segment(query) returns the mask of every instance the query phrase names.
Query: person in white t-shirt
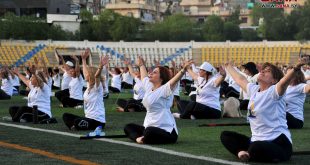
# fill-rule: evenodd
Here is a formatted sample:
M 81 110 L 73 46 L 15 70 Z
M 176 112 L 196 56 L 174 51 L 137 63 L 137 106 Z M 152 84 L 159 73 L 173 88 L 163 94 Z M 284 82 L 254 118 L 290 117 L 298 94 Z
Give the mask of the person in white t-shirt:
M 127 67 L 126 66 L 123 70 L 123 71 L 121 75 L 122 79 L 121 86 L 122 89 L 132 89 L 133 87 L 133 78 L 129 71 L 129 68 Z
M 58 67 L 57 69 L 56 67 L 54 70 L 53 68 L 53 73 L 52 78 L 53 82 L 52 89 L 58 89 L 59 91 L 61 84 L 61 77 L 59 71 Z
M 85 117 L 81 117 L 73 114 L 67 113 L 63 113 L 63 118 L 64 122 L 69 129 L 74 130 L 72 129 L 81 130 L 92 130 L 99 126 L 105 127 L 106 120 L 105 117 L 105 109 L 103 99 L 103 87 L 101 83 L 101 71 L 104 65 L 108 64 L 108 56 L 103 57 L 100 61 L 98 69 L 94 67 L 90 67 L 86 65 L 86 60 L 89 55 L 88 48 L 85 53 L 81 55 L 82 59 L 83 67 L 83 71 L 85 78 L 87 82 L 87 88 L 84 93 L 84 109 Z
M 245 69 L 244 70 L 243 72 L 249 83 L 257 83 L 258 71 L 254 62 L 249 62 L 241 66 Z M 248 105 L 249 101 L 249 97 L 245 91 L 241 88 L 239 100 L 240 102 L 240 107 L 239 105 L 240 110 L 247 110 Z
M 7 67 L 3 67 L 5 68 L 1 68 L 0 71 L 1 88 L 0 91 L 0 100 L 7 100 L 11 99 L 11 97 L 13 93 L 13 80 L 11 76 Z
M 114 93 L 120 93 L 121 91 L 121 71 L 120 69 L 116 67 L 113 72 L 109 71 L 109 73 L 112 77 L 111 82 L 111 86 L 109 86 L 109 91 L 110 91 Z
M 75 56 L 71 56 L 71 57 L 75 62 L 75 67 L 71 67 L 69 71 L 70 78 L 71 77 L 72 77 L 71 81 L 69 83 L 69 97 L 68 95 L 58 96 L 55 95 L 59 100 L 62 103 L 63 107 L 76 107 L 82 105 L 83 105 L 83 89 L 84 81 L 80 73 L 79 59 Z
M 60 61 L 62 64 L 63 65 L 59 68 L 63 71 L 63 74 L 61 84 L 61 90 L 56 92 L 55 91 L 55 96 L 59 101 L 63 99 L 64 97 L 68 97 L 70 96 L 69 89 L 69 83 L 71 82 L 72 78 L 70 74 L 70 71 L 73 67 L 74 69 L 74 64 L 70 61 L 65 62 L 62 56 L 59 56 Z M 63 106 L 62 104 L 61 106 Z
M 219 92 L 221 83 L 225 78 L 226 74 L 224 70 L 220 68 L 220 74 L 215 74 L 216 72 L 215 68 L 208 62 L 205 62 L 200 66 L 199 75 L 196 74 L 190 69 L 187 70 L 192 77 L 194 81 L 198 81 L 197 90 L 196 101 L 192 101 L 182 100 L 179 102 L 178 107 L 180 113 L 176 113 L 172 114 L 177 118 L 188 119 L 216 119 L 221 118 L 221 108 L 219 99 L 220 95 Z M 192 61 L 188 61 L 185 63 L 192 63 Z
M 292 141 L 290 132 L 287 126 L 284 95 L 294 74 L 307 61 L 301 60 L 304 61 L 299 63 L 283 77 L 283 72 L 278 68 L 276 66 L 269 63 L 265 63 L 262 68 L 258 77 L 258 85 L 248 82 L 246 78 L 236 71 L 233 66 L 229 63 L 226 64 L 226 70 L 230 73 L 233 78 L 248 95 L 250 98 L 248 108 L 249 109 L 248 118 L 252 134 L 251 138 L 235 132 L 229 131 L 223 131 L 220 138 L 222 143 L 228 151 L 237 156 L 243 161 L 272 162 L 288 161 L 292 154 Z
M 28 95 L 28 102 L 27 106 L 12 106 L 9 108 L 9 112 L 12 118 L 12 121 L 17 122 L 32 122 L 33 120 L 33 112 L 34 106 L 37 106 L 38 114 L 38 121 L 39 123 L 51 118 L 52 117 L 51 108 L 50 95 L 50 91 L 49 87 L 46 83 L 45 76 L 44 78 L 44 73 L 41 71 L 37 71 L 33 70 L 30 80 L 29 81 L 26 77 L 19 73 L 17 67 L 14 71 L 15 74 L 29 87 L 30 91 Z
M 306 82 L 303 72 L 301 70 L 297 70 L 294 74 L 289 86 L 288 87 L 286 93 L 285 101 L 286 105 L 286 114 L 287 124 L 289 129 L 300 129 L 303 127 L 304 121 L 304 115 L 303 115 L 305 99 L 306 99 L 306 94 L 309 94 L 310 90 L 310 84 L 306 84 L 305 82 Z M 294 68 L 293 67 L 289 67 L 289 70 Z
M 141 78 L 140 73 L 139 71 L 135 72 L 134 71 L 129 59 L 125 59 L 124 62 L 124 64 L 128 66 L 129 72 L 127 73 L 130 73 L 133 78 L 134 76 L 135 84 L 133 88 L 134 94 L 133 98 L 128 100 L 122 99 L 118 99 L 117 102 L 118 107 L 115 109 L 119 112 L 145 112 L 146 110 L 142 103 L 142 100 L 144 96 L 145 92 L 142 86 L 142 82 L 140 78 Z
M 14 74 L 10 74 L 12 75 L 13 85 L 13 93 L 14 95 L 19 93 L 19 88 L 21 84 L 20 85 L 20 80 L 17 75 L 16 77 Z
M 142 85 L 145 91 L 145 95 L 142 101 L 143 105 L 145 106 L 147 111 L 143 126 L 131 123 L 126 125 L 124 129 L 125 134 L 132 140 L 138 143 L 143 144 L 159 144 L 176 143 L 178 136 L 178 132 L 175 120 L 171 113 L 170 108 L 173 102 L 173 90 L 178 82 L 185 73 L 185 67 L 172 78 L 171 79 L 169 71 L 167 68 L 160 66 L 157 67 L 148 75 L 143 59 L 140 56 L 137 63 L 140 68 L 141 77 L 142 81 Z

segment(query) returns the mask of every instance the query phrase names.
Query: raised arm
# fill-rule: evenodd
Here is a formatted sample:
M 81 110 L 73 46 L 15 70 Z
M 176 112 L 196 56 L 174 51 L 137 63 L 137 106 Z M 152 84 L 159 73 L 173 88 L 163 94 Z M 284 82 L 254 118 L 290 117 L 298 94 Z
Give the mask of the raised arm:
M 142 80 L 146 77 L 148 76 L 148 72 L 147 72 L 145 64 L 143 59 L 140 55 L 137 60 L 137 65 L 139 66 L 140 70 L 141 80 Z
M 124 60 L 124 64 L 127 65 L 127 66 L 129 70 L 130 75 L 134 78 L 135 76 L 133 68 L 131 64 L 131 62 L 129 58 L 125 58 Z
M 189 66 L 187 70 L 187 71 L 194 81 L 197 81 L 198 77 L 197 73 L 194 72 L 192 68 L 192 66 Z M 192 60 L 189 60 L 185 62 L 185 65 L 187 65 L 187 63 L 190 63 L 190 65 L 194 63 L 193 62 Z
M 221 66 L 220 65 L 219 71 L 220 75 L 215 81 L 215 86 L 218 87 L 220 86 L 223 81 L 224 81 L 226 76 L 226 72 L 224 68 Z
M 88 70 L 88 66 L 86 60 L 89 55 L 88 53 L 85 52 L 87 51 L 81 53 L 82 62 L 82 66 L 83 74 L 86 78 L 87 77 L 89 76 Z
M 95 82 L 97 87 L 99 86 L 101 79 L 101 73 L 104 65 L 105 67 L 106 63 L 107 65 L 109 61 L 109 57 L 107 56 L 103 56 L 105 57 L 101 57 L 98 68 L 95 74 Z
M 78 77 L 79 79 L 80 74 L 80 70 L 79 59 L 74 55 L 71 56 L 71 57 L 75 62 L 75 67 L 76 77 Z
M 245 77 L 236 70 L 231 63 L 226 63 L 225 66 L 226 71 L 230 74 L 233 79 L 243 90 L 243 91 L 247 92 L 247 84 L 249 83 L 246 78 L 247 77 Z
M 12 72 L 20 78 L 20 80 L 22 80 L 24 84 L 28 87 L 30 87 L 30 82 L 32 82 L 28 79 L 18 71 L 18 68 L 14 68 L 14 70 Z
M 292 79 L 294 74 L 295 74 L 295 71 L 300 70 L 302 66 L 308 63 L 309 59 L 304 57 L 305 58 L 299 59 L 299 62 L 292 68 L 294 69 L 289 70 L 285 75 L 277 84 L 277 86 L 276 84 L 278 94 L 281 96 L 284 94 Z
M 191 64 L 190 62 L 186 62 L 185 64 L 184 62 L 183 68 L 177 73 L 175 75 L 172 79 L 169 80 L 171 90 L 172 89 L 173 89 L 178 82 L 183 76 L 186 72 Z

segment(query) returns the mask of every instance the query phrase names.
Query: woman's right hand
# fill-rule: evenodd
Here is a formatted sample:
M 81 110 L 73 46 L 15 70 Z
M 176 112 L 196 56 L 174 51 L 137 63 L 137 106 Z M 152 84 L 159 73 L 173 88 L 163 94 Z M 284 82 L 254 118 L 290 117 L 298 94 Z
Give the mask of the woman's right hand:
M 190 67 L 189 66 L 193 63 L 193 60 L 189 60 L 184 62 L 182 67 L 186 70 Z
M 139 67 L 145 64 L 144 61 L 144 60 L 140 55 L 137 60 L 137 62 L 136 62 Z

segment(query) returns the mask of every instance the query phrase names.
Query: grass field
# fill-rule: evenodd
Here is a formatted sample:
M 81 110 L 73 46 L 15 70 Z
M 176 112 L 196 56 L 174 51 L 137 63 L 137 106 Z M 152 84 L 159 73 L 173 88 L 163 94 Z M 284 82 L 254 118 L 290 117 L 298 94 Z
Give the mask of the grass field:
M 28 123 L 24 124 L 18 123 L 6 122 L 2 120 L 2 116 L 8 116 L 8 107 L 14 105 L 26 105 L 26 101 L 20 96 L 15 96 L 12 100 L 0 101 L 0 164 L 68 164 L 78 164 L 84 160 L 88 164 L 94 163 L 107 165 L 118 164 L 126 164 L 130 165 L 143 164 L 221 164 L 210 161 L 173 155 L 161 152 L 121 144 L 111 143 L 100 140 L 87 140 L 81 141 L 78 137 L 68 136 L 32 130 L 28 130 L 1 125 L 1 123 L 8 123 L 21 125 L 49 130 L 54 130 L 82 135 L 88 133 L 85 131 L 70 131 L 64 124 L 61 117 L 64 112 L 68 112 L 83 116 L 83 109 L 65 108 L 58 108 L 59 103 L 55 97 L 52 98 L 52 112 L 54 117 L 58 120 L 57 124 L 44 125 Z M 245 119 L 226 119 L 216 120 L 177 120 L 177 124 L 179 131 L 179 138 L 177 144 L 167 145 L 153 145 L 152 147 L 160 148 L 189 154 L 199 156 L 215 158 L 233 162 L 239 161 L 225 149 L 220 142 L 219 138 L 220 134 L 223 130 L 230 130 L 239 132 L 250 136 L 250 131 L 249 126 L 205 127 L 197 127 L 201 124 L 212 123 L 234 123 L 245 122 Z M 123 134 L 123 126 L 128 123 L 137 123 L 142 124 L 144 119 L 145 113 L 120 113 L 115 111 L 115 104 L 118 94 L 112 94 L 109 99 L 105 101 L 107 125 L 105 129 L 106 135 Z M 291 130 L 294 151 L 301 151 L 310 150 L 310 104 L 305 104 L 305 124 L 303 129 L 299 130 Z M 290 161 L 280 164 L 309 164 L 310 155 L 295 155 Z M 131 98 L 131 93 L 125 93 L 118 96 L 121 98 Z M 133 143 L 128 139 L 113 139 L 119 141 Z M 49 152 L 47 155 L 56 154 L 56 158 L 46 156 L 43 152 Z M 13 147 L 5 147 L 2 143 L 16 145 Z M 77 162 L 67 160 L 75 158 Z M 65 157 L 63 160 L 57 157 Z M 139 146 L 147 146 L 145 145 L 136 145 Z M 30 148 L 25 150 L 24 148 Z

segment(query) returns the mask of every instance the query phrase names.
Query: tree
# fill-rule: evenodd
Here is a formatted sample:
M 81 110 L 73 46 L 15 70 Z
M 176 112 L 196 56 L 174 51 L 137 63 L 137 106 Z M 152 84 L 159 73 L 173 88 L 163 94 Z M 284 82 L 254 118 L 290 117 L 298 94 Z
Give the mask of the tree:
M 147 25 L 144 33 L 144 37 L 146 40 L 150 40 L 171 41 L 188 41 L 194 39 L 194 34 L 193 29 L 194 25 L 192 21 L 187 17 L 181 14 L 175 14 L 177 15 L 172 15 L 167 17 L 163 22 L 159 22 L 152 25 Z
M 140 22 L 138 19 L 131 17 L 121 16 L 117 18 L 115 22 L 112 26 L 110 30 L 110 35 L 111 35 L 113 40 L 116 41 L 122 40 L 129 41 L 135 40 L 137 33 L 139 29 Z
M 241 33 L 240 29 L 238 25 L 233 23 L 234 22 L 227 22 L 225 23 L 224 24 L 224 35 L 226 39 L 226 40 L 235 41 L 239 40 L 241 37 Z
M 296 21 L 297 29 L 298 27 L 298 32 L 295 36 L 296 39 L 301 40 L 309 40 L 310 38 L 310 0 L 306 1 L 304 6 L 299 9 L 300 14 L 300 18 Z
M 205 40 L 210 41 L 223 41 L 225 40 L 225 36 L 223 35 L 224 23 L 222 19 L 218 16 L 213 15 L 209 17 L 208 17 L 207 21 L 204 24 L 202 30 L 203 28 L 203 35 Z
M 240 6 L 238 6 L 232 14 L 228 17 L 227 22 L 232 22 L 234 24 L 239 25 L 241 22 L 240 18 L 239 20 L 240 14 Z
M 243 29 L 245 30 L 241 30 L 242 35 L 242 39 L 245 41 L 257 41 L 261 39 L 257 36 L 257 32 L 253 29 Z

